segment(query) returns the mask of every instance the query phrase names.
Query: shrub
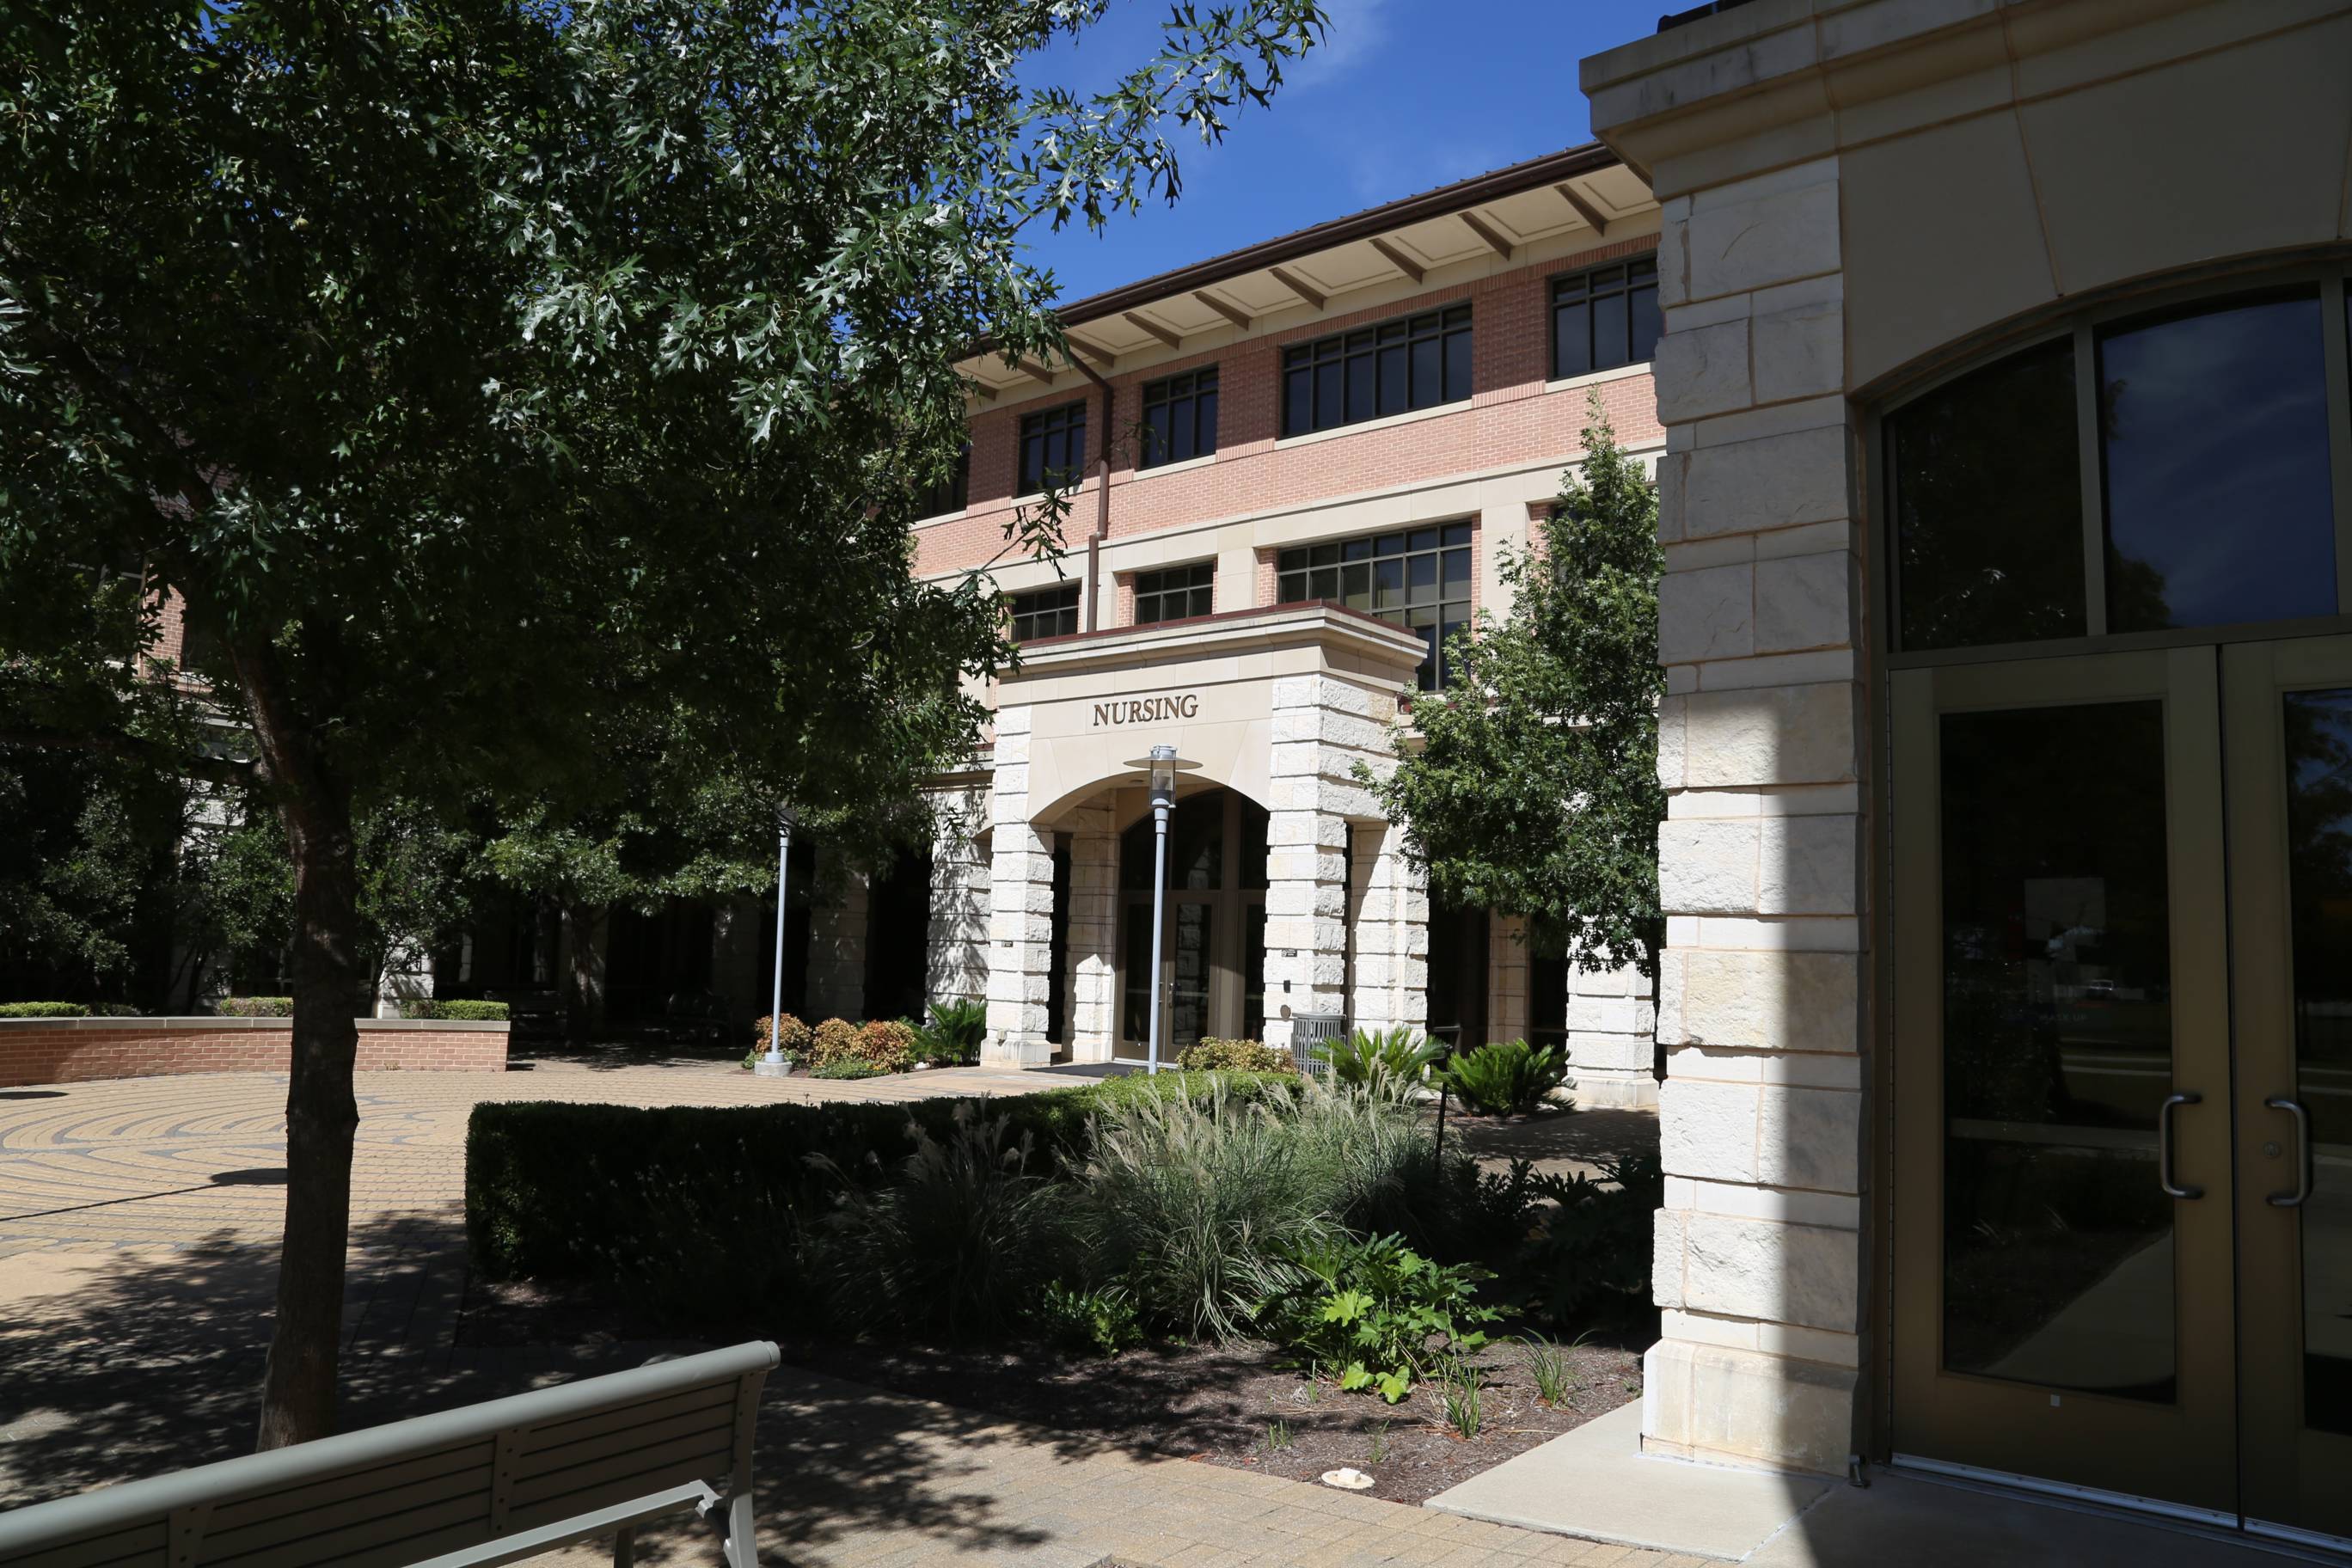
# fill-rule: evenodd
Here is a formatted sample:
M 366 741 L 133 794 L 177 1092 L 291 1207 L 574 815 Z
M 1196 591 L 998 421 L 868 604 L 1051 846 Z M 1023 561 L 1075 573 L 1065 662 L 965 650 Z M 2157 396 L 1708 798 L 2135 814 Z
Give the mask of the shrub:
M 1295 1073 L 1296 1062 L 1288 1051 L 1267 1047 L 1256 1041 L 1204 1037 L 1178 1054 L 1177 1064 L 1183 1070 L 1250 1072 L 1255 1073 Z
M 231 997 L 222 998 L 215 1006 L 216 1016 L 236 1017 L 290 1017 L 293 1010 L 292 997 Z
M 833 1080 L 856 1080 L 888 1076 L 890 1070 L 864 1060 L 854 1058 L 842 1058 L 813 1069 L 809 1076 L 814 1079 Z
M 968 1100 L 943 1097 L 906 1103 L 768 1104 L 744 1107 L 641 1107 L 550 1102 L 483 1103 L 469 1117 L 467 1142 L 467 1224 L 472 1264 L 485 1279 L 602 1279 L 644 1300 L 672 1294 L 698 1308 L 759 1300 L 777 1237 L 827 1205 L 840 1181 L 809 1167 L 807 1156 L 820 1153 L 849 1179 L 878 1185 L 905 1151 L 909 1121 L 941 1138 L 952 1128 L 954 1109 Z M 1009 1099 L 989 1109 L 1008 1118 L 1013 1135 L 1032 1134 L 1041 1156 L 1083 1158 L 1093 1121 L 1108 1108 L 1221 1093 L 1231 1103 L 1264 1100 L 1287 1106 L 1297 1091 L 1297 1079 L 1171 1074 L 1119 1079 Z M 715 1270 L 720 1274 L 693 1295 L 671 1285 Z M 743 1260 L 730 1274 L 725 1259 Z
M 1442 1070 L 1448 1088 L 1473 1111 L 1492 1114 L 1525 1115 L 1536 1110 L 1567 1076 L 1566 1052 L 1555 1046 L 1531 1047 L 1525 1039 L 1490 1043 L 1453 1059 Z
M 1446 1267 L 1421 1256 L 1394 1235 L 1364 1240 L 1345 1235 L 1301 1250 L 1291 1258 L 1302 1275 L 1300 1282 L 1273 1298 L 1261 1311 L 1261 1321 L 1275 1339 L 1303 1354 L 1313 1367 L 1337 1377 L 1342 1390 L 1375 1389 L 1391 1405 L 1404 1399 L 1434 1355 L 1451 1360 L 1486 1342 L 1483 1325 L 1497 1318 L 1496 1310 L 1475 1303 L 1475 1289 L 1486 1271 L 1465 1266 Z
M 1664 1202 L 1663 1163 L 1654 1152 L 1599 1162 L 1599 1181 L 1580 1172 L 1570 1177 L 1537 1176 L 1532 1184 L 1557 1205 L 1542 1215 L 1511 1271 L 1528 1293 L 1529 1310 L 1560 1330 L 1644 1310 L 1651 1301 L 1654 1215 Z
M 1049 1341 L 1068 1351 L 1111 1356 L 1142 1342 L 1142 1330 L 1133 1301 L 1124 1288 L 1115 1285 L 1089 1289 L 1076 1289 L 1056 1281 L 1047 1284 L 1034 1314 Z
M 1443 1047 L 1407 1025 L 1385 1031 L 1356 1029 L 1344 1040 L 1318 1043 L 1311 1048 L 1318 1058 L 1328 1063 L 1334 1082 L 1351 1085 L 1392 1084 L 1415 1086 L 1423 1081 Z
M 63 1018 L 89 1016 L 92 1009 L 83 1004 L 65 1002 L 26 1001 L 0 1004 L 0 1018 Z
M 811 1162 L 840 1181 L 838 1205 L 824 1217 L 811 1251 L 844 1321 L 940 1330 L 957 1339 L 1009 1327 L 1024 1313 L 1049 1264 L 1053 1237 L 1052 1216 L 1033 1131 L 1014 1131 L 1010 1116 L 984 1114 L 972 1100 L 957 1103 L 944 1136 L 908 1122 L 915 1147 L 887 1185 L 872 1189 L 821 1154 Z
M 793 1015 L 784 1014 L 773 1021 L 782 1055 L 788 1060 L 798 1060 L 807 1053 L 814 1035 L 808 1026 Z M 769 1047 L 772 1030 L 772 1016 L 764 1016 L 756 1020 L 753 1030 L 753 1055 L 763 1056 Z
M 929 1003 L 927 1023 L 917 1026 L 917 1053 L 919 1058 L 939 1065 L 977 1065 L 986 1036 L 987 1005 L 979 999 L 958 999 L 947 1003 Z
M 905 1072 L 913 1067 L 918 1036 L 913 1026 L 899 1020 L 876 1020 L 865 1024 L 858 1031 L 857 1059 L 880 1072 Z
M 857 1026 L 839 1018 L 827 1018 L 814 1027 L 803 1059 L 815 1068 L 822 1068 L 841 1060 L 860 1058 L 860 1041 Z
M 1067 1199 L 1072 1230 L 1101 1277 L 1124 1282 L 1144 1320 L 1188 1333 L 1235 1338 L 1249 1325 L 1259 1300 L 1298 1278 L 1288 1259 L 1339 1236 L 1343 1184 L 1329 1163 L 1328 1144 L 1300 1133 L 1298 1121 L 1265 1103 L 1239 1100 L 1216 1081 L 1206 1097 L 1143 1097 L 1105 1110 L 1093 1129 L 1091 1151 L 1072 1167 L 1076 1184 Z
M 424 999 L 402 1004 L 404 1016 L 412 1019 L 436 1019 L 454 1021 L 506 1022 L 510 1021 L 510 1007 L 509 1003 L 469 999 Z

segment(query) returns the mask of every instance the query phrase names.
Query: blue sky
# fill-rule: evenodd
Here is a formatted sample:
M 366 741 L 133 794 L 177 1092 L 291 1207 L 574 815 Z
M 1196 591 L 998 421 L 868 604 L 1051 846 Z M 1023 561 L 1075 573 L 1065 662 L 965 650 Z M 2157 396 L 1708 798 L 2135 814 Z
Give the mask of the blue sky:
M 1586 103 L 1576 83 L 1580 58 L 1654 31 L 1661 13 L 1685 7 L 1691 0 L 1326 0 L 1334 21 L 1327 45 L 1296 68 L 1268 110 L 1241 111 L 1221 147 L 1180 143 L 1184 195 L 1173 210 L 1155 204 L 1094 236 L 1081 226 L 1036 237 L 1034 256 L 1054 269 L 1065 301 L 1486 170 L 1590 140 Z M 1066 45 L 1033 64 L 1030 77 L 1092 91 L 1155 52 L 1166 0 L 1127 0 L 1074 48 Z

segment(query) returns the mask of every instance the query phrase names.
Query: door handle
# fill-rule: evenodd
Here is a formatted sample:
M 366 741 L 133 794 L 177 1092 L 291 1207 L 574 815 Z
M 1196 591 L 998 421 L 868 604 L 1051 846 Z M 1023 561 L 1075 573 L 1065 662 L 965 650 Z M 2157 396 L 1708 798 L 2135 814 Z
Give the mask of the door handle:
M 2313 1188 L 2313 1169 L 2307 1110 L 2295 1099 L 2273 1096 L 2264 1101 L 2265 1107 L 2288 1112 L 2295 1124 L 2297 1184 L 2292 1193 L 2270 1195 L 2266 1201 L 2270 1205 L 2285 1209 L 2301 1206 L 2310 1195 Z
M 2167 1195 L 2176 1199 L 2199 1199 L 2205 1194 L 2201 1186 L 2186 1186 L 2177 1184 L 2173 1177 L 2172 1149 L 2172 1124 L 2176 1109 L 2182 1105 L 2194 1105 L 2201 1102 L 2201 1095 L 2194 1092 L 2176 1092 L 2167 1097 L 2160 1106 L 2157 1121 L 2158 1142 L 2158 1169 L 2159 1185 Z

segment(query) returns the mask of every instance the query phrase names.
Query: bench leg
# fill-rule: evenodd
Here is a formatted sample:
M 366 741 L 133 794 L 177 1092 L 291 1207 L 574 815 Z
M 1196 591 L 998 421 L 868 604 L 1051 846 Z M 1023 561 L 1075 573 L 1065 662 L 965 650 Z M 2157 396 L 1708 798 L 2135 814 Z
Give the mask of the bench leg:
M 728 1507 L 726 1527 L 725 1557 L 731 1568 L 758 1568 L 758 1563 L 752 1500 L 748 1490 L 733 1497 Z
M 625 1526 L 615 1532 L 614 1545 L 614 1568 L 634 1568 L 635 1526 Z

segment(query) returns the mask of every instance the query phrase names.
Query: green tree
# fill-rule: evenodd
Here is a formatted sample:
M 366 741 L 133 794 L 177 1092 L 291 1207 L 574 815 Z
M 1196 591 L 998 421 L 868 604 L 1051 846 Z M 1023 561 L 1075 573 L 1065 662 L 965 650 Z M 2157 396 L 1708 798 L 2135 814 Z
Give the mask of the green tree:
M 660 729 L 776 800 L 845 811 L 889 780 L 961 750 L 981 717 L 959 679 L 988 673 L 1005 652 L 990 585 L 917 584 L 909 573 L 910 487 L 945 476 L 963 443 L 965 389 L 953 366 L 982 342 L 1013 358 L 1061 356 L 1051 279 L 1022 258 L 1025 226 L 1104 216 L 1178 187 L 1169 131 L 1218 135 L 1236 105 L 1265 100 L 1323 22 L 1316 0 L 1255 0 L 1171 13 L 1158 54 L 1093 99 L 1022 85 L 1024 60 L 1101 19 L 1108 0 L 61 0 L 0 13 L 0 658 L 37 672 L 0 727 L 15 745 L 88 744 L 142 700 L 115 669 L 154 646 L 156 594 L 176 595 L 211 632 L 203 670 L 251 742 L 250 773 L 284 828 L 295 878 L 287 1218 L 259 1434 L 266 1447 L 331 1430 L 355 1106 L 350 1077 L 365 975 L 358 824 L 391 800 L 448 812 L 532 803 L 560 823 L 607 808 L 606 735 Z M 85 610 L 93 563 L 137 584 L 139 613 L 105 626 Z M 1015 543 L 1050 544 L 1060 508 L 1028 516 Z
M 1433 898 L 1528 920 L 1535 939 L 1559 943 L 1581 969 L 1634 964 L 1654 974 L 1662 932 L 1655 851 L 1664 797 L 1657 777 L 1657 705 L 1664 687 L 1658 661 L 1657 584 L 1662 573 L 1654 492 L 1641 467 L 1622 450 L 1597 397 L 1591 401 L 1580 469 L 1570 469 L 1536 550 L 1504 552 L 1499 572 L 1512 599 L 1507 619 L 1484 613 L 1447 649 L 1456 678 L 1448 692 L 1421 697 L 1396 731 L 1397 768 L 1384 782 L 1358 768 L 1405 834 L 1407 853 L 1426 870 Z

